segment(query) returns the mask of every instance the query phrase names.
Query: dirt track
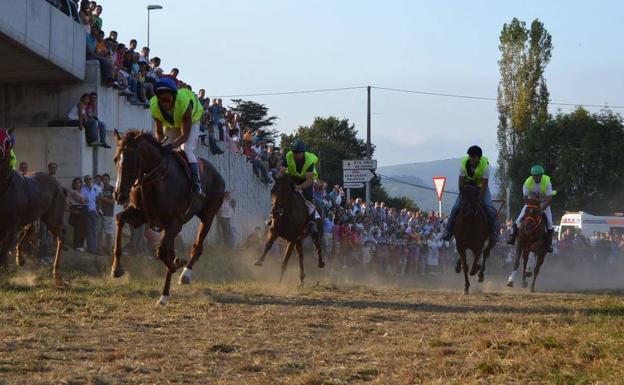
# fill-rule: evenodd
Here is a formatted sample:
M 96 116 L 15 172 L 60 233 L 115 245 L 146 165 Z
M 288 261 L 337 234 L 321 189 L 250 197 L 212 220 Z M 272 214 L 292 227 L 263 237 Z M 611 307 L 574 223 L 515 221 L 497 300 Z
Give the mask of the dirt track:
M 0 285 L 0 384 L 149 384 L 182 383 L 237 384 L 306 384 L 523 383 L 624 383 L 624 304 L 619 294 L 530 294 L 522 290 L 506 290 L 462 296 L 459 291 L 438 291 L 409 288 L 356 286 L 324 280 L 316 287 L 311 279 L 309 288 L 294 290 L 296 269 L 290 269 L 289 282 L 279 289 L 265 281 L 217 284 L 195 283 L 190 287 L 175 286 L 170 305 L 163 309 L 154 307 L 161 281 L 116 280 L 70 275 L 71 289 L 57 291 L 48 280 L 22 273 Z M 461 290 L 461 277 L 451 276 L 457 287 Z

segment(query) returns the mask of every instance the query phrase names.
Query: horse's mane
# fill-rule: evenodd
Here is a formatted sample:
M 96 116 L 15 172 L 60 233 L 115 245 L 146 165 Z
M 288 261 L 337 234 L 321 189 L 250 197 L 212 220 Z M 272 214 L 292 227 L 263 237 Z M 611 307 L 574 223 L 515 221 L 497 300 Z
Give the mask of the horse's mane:
M 127 131 L 125 135 L 123 141 L 127 141 L 130 139 L 138 140 L 139 139 L 143 139 L 147 141 L 151 144 L 157 147 L 161 147 L 161 145 L 158 141 L 155 136 L 148 132 L 143 131 L 134 129 L 132 129 Z

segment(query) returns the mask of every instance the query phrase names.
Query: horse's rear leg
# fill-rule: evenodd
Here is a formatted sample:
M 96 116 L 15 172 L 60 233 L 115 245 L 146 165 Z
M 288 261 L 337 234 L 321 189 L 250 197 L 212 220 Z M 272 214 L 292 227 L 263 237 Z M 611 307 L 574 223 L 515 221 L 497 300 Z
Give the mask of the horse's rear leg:
M 481 248 L 480 250 L 474 251 L 473 252 L 474 258 L 473 256 L 473 261 L 472 266 L 470 272 L 471 277 L 475 275 L 479 272 L 480 268 L 480 267 L 479 263 L 482 252 Z
M 304 269 L 304 259 L 302 246 L 302 242 L 303 241 L 299 240 L 296 243 L 296 247 L 299 259 L 300 273 L 300 280 L 299 287 L 303 287 L 304 283 L 305 276 Z
M 546 254 L 539 253 L 541 254 L 537 255 L 537 259 L 534 271 L 533 278 L 530 291 L 533 293 L 535 292 L 535 284 L 538 273 L 539 275 L 540 268 L 544 261 L 545 255 Z
M 286 271 L 288 262 L 294 248 L 295 244 L 295 242 L 289 242 L 287 246 L 287 247 L 281 267 L 281 272 L 279 282 L 280 283 L 282 282 L 285 271 Z
M 187 264 L 184 268 L 180 276 L 179 280 L 179 284 L 183 285 L 186 284 L 190 284 L 191 280 L 192 269 L 195 263 L 199 258 L 203 251 L 203 244 L 206 237 L 209 231 L 212 220 L 211 219 L 209 224 L 202 222 L 199 225 L 198 230 L 196 236 L 195 242 L 192 247 L 191 258 Z
M 54 237 L 56 241 L 56 248 L 55 255 L 53 263 L 53 278 L 55 281 L 56 285 L 61 286 L 66 286 L 67 284 L 62 279 L 60 272 L 60 263 L 63 244 L 64 240 L 61 228 L 57 228 L 50 231 Z
M 12 228 L 5 234 L 0 247 L 0 268 L 8 268 L 8 254 L 13 244 L 14 239 L 16 234 L 16 229 Z
M 322 233 L 320 230 L 314 238 L 313 236 L 313 240 L 318 253 L 318 264 L 319 268 L 323 268 L 325 267 L 325 263 L 323 259 L 322 252 Z
M 265 258 L 269 251 L 272 247 L 277 237 L 274 232 L 270 228 L 269 230 L 269 237 L 266 243 L 262 254 L 254 263 L 255 266 L 261 266 L 264 262 Z
M 23 266 L 25 263 L 22 253 L 23 245 L 24 241 L 32 235 L 34 231 L 34 224 L 28 224 L 22 231 L 17 241 L 16 248 L 16 264 L 19 266 Z

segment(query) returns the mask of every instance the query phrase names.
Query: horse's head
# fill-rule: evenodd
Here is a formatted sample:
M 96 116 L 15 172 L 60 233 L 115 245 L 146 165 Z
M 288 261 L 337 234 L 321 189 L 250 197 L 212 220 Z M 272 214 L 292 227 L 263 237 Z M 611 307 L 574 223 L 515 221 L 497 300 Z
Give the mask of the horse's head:
M 479 200 L 479 191 L 475 184 L 469 183 L 465 183 L 461 190 L 462 205 L 474 205 L 478 204 Z
M 140 172 L 140 158 L 138 142 L 138 138 L 140 134 L 138 131 L 129 131 L 123 138 L 117 130 L 115 130 L 115 136 L 117 147 L 116 153 L 114 159 L 117 177 L 114 193 L 114 197 L 118 205 L 124 205 L 128 201 L 131 189 L 138 177 Z
M 292 196 L 294 196 L 294 184 L 287 175 L 275 178 L 275 182 L 271 190 L 271 194 L 272 206 L 274 211 L 274 215 L 281 215 L 285 208 L 284 206 L 290 201 Z
M 528 231 L 532 229 L 541 222 L 542 218 L 542 212 L 539 199 L 531 196 L 527 201 L 525 214 L 524 219 L 525 217 L 525 225 Z

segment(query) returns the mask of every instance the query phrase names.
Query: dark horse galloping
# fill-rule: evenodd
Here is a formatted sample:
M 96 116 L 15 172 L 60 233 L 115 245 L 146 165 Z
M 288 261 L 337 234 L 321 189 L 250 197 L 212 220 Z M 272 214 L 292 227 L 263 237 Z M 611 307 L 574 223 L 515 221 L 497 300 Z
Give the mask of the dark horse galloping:
M 199 161 L 200 174 L 206 196 L 203 207 L 196 215 L 200 221 L 189 263 L 175 256 L 174 242 L 183 225 L 192 218 L 185 217 L 190 201 L 191 193 L 190 178 L 183 162 L 179 155 L 163 148 L 153 135 L 136 131 L 129 131 L 123 138 L 115 131 L 117 146 L 115 161 L 117 172 L 117 180 L 115 188 L 115 198 L 118 204 L 123 205 L 129 203 L 127 208 L 116 216 L 116 235 L 112 268 L 113 278 L 121 277 L 124 273 L 121 263 L 121 251 L 122 231 L 126 222 L 137 228 L 144 224 L 160 228 L 164 230 L 157 252 L 158 258 L 162 260 L 167 267 L 164 287 L 158 305 L 167 305 L 172 274 L 180 267 L 185 266 L 180 278 L 181 285 L 190 283 L 192 267 L 203 251 L 203 242 L 211 227 L 214 217 L 222 205 L 225 192 L 225 181 L 212 164 L 203 159 Z
M 273 221 L 269 231 L 269 238 L 265 246 L 263 254 L 254 264 L 261 267 L 267 254 L 278 237 L 285 239 L 288 243 L 281 268 L 280 283 L 282 279 L 294 247 L 296 247 L 299 258 L 300 272 L 300 286 L 303 286 L 305 275 L 304 270 L 302 240 L 308 236 L 307 229 L 309 221 L 309 216 L 307 207 L 301 195 L 294 190 L 294 183 L 286 176 L 277 178 L 271 192 Z M 318 265 L 320 269 L 326 266 L 322 256 L 321 237 L 321 232 L 319 231 L 312 238 L 318 253 Z M 317 229 L 323 229 L 318 224 Z
M 5 142 L 11 132 L 0 128 L 0 252 L 0 267 L 6 267 L 8 252 L 13 247 L 15 238 L 18 230 L 22 230 L 16 246 L 16 263 L 21 266 L 25 263 L 22 257 L 22 244 L 34 230 L 34 223 L 38 220 L 44 223 L 53 236 L 56 242 L 56 251 L 53 266 L 53 277 L 57 285 L 64 285 L 60 273 L 60 260 L 63 240 L 62 233 L 62 226 L 66 200 L 63 189 L 55 179 L 48 174 L 39 172 L 23 176 L 10 168 L 9 159 L 10 143 Z
M 528 200 L 524 217 L 518 231 L 518 239 L 516 247 L 516 253 L 513 264 L 513 270 L 511 275 L 508 280 L 507 286 L 513 287 L 520 261 L 520 255 L 523 259 L 522 287 L 526 288 L 528 286 L 526 269 L 527 267 L 529 253 L 532 252 L 536 255 L 537 259 L 530 291 L 534 293 L 536 279 L 547 252 L 545 244 L 547 224 L 543 217 L 540 203 L 538 199 L 533 198 Z
M 459 211 L 456 218 L 453 230 L 455 235 L 456 243 L 456 247 L 460 257 L 455 268 L 456 274 L 463 270 L 465 281 L 465 285 L 464 294 L 468 294 L 470 284 L 468 274 L 468 268 L 466 255 L 466 251 L 470 249 L 474 256 L 472 267 L 470 271 L 470 275 L 474 275 L 478 273 L 478 281 L 483 283 L 486 260 L 495 243 L 488 239 L 490 233 L 486 211 L 479 199 L 479 191 L 476 186 L 470 184 L 466 184 L 462 187 L 461 194 L 461 202 Z M 483 253 L 483 260 L 479 266 L 479 260 Z M 486 247 L 486 240 L 488 243 Z

